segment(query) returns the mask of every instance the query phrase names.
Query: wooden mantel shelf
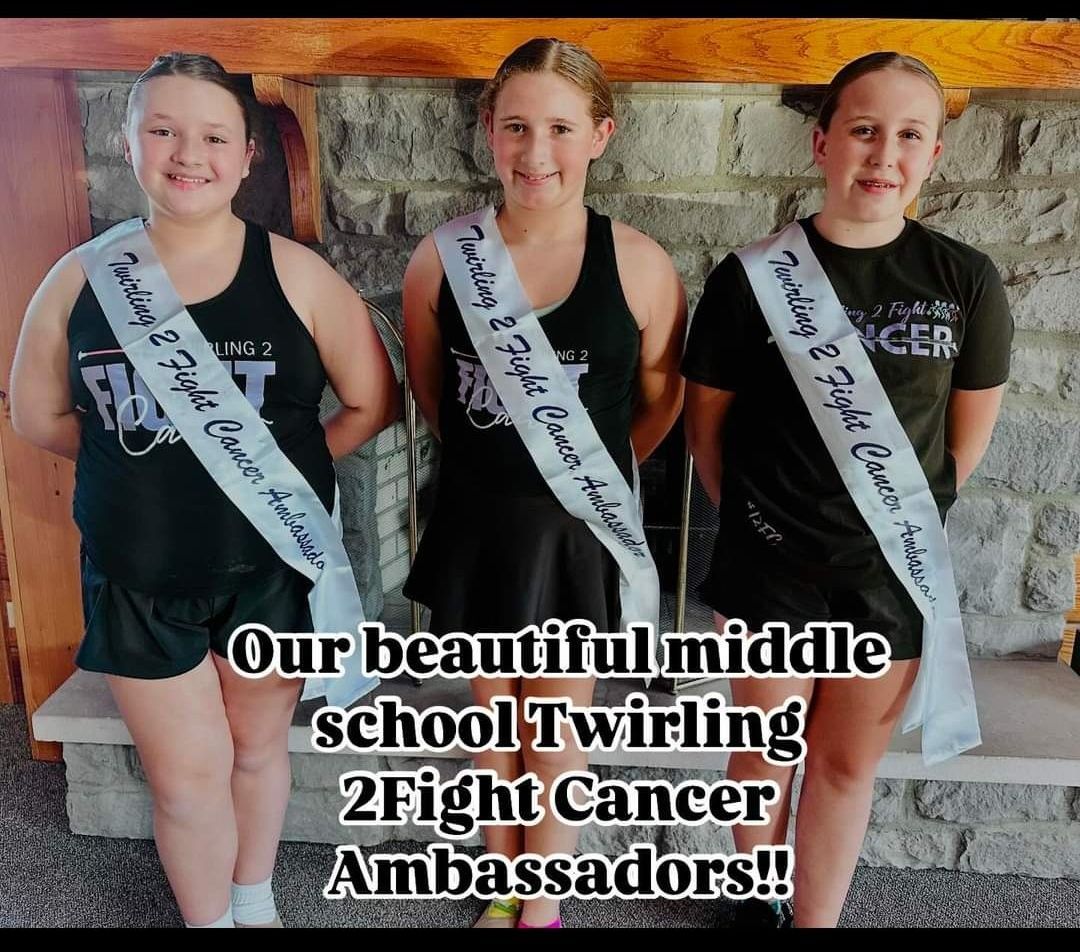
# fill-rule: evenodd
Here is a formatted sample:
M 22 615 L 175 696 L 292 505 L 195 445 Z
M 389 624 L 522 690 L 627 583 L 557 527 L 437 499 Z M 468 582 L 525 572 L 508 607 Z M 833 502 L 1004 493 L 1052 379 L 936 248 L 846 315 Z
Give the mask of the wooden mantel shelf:
M 927 61 L 947 87 L 1080 88 L 1080 33 L 1072 23 L 989 20 L 948 20 L 733 18 L 380 18 L 348 19 L 286 18 L 11 18 L 0 32 L 0 67 L 142 70 L 157 53 L 180 48 L 210 53 L 231 71 L 244 73 L 471 78 L 488 78 L 512 47 L 533 36 L 555 36 L 585 44 L 615 81 L 675 81 L 791 84 L 824 84 L 849 59 L 877 49 L 898 49 Z

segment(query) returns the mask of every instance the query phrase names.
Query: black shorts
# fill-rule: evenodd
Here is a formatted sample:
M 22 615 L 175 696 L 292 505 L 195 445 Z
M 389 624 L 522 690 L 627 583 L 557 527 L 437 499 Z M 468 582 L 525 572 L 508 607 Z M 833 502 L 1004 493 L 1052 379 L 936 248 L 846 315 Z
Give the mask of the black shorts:
M 490 495 L 484 498 L 444 495 L 438 499 L 402 593 L 432 609 L 430 630 L 437 635 L 452 632 L 511 632 L 552 619 L 587 619 L 601 632 L 618 631 L 620 614 L 619 572 L 617 563 L 582 521 L 569 514 L 553 496 Z
M 110 580 L 84 555 L 82 559 L 82 587 L 85 633 L 74 663 L 83 670 L 143 679 L 160 679 L 180 675 L 196 667 L 210 650 L 225 658 L 228 637 L 241 624 L 260 623 L 277 632 L 308 632 L 313 629 L 307 599 L 311 581 L 289 567 L 252 582 L 229 594 L 208 596 L 151 595 L 131 590 Z
M 715 557 L 709 573 L 698 591 L 704 601 L 722 616 L 744 620 L 750 631 L 761 631 L 766 622 L 785 622 L 793 633 L 802 630 L 808 622 L 849 622 L 856 633 L 877 632 L 890 643 L 892 660 L 911 660 L 921 656 L 923 617 L 903 586 L 888 569 L 882 582 L 856 588 L 835 586 L 798 578 L 788 570 L 774 566 L 749 566 L 736 560 Z

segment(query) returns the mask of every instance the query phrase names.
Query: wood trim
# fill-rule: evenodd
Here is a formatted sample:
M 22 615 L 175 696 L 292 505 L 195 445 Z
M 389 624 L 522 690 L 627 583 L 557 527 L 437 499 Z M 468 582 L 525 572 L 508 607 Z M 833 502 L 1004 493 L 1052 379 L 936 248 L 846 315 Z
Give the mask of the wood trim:
M 79 109 L 72 75 L 61 71 L 3 70 L 0 76 L 0 206 L 6 210 L 0 228 L 0 388 L 5 391 L 23 314 L 35 288 L 54 262 L 74 246 L 90 238 L 90 221 Z M 15 435 L 5 414 L 0 421 L 0 513 L 7 550 L 24 695 L 30 716 L 74 670 L 73 657 L 83 632 L 78 564 L 79 535 L 71 517 L 74 468 L 70 462 L 38 449 Z M 32 755 L 39 759 L 60 759 L 60 746 L 31 741 Z
M 945 96 L 945 117 L 947 121 L 956 119 L 963 113 L 970 101 L 971 88 L 948 88 L 944 90 Z
M 158 53 L 171 49 L 197 49 L 217 57 L 228 70 L 240 73 L 488 78 L 511 48 L 533 36 L 556 36 L 582 43 L 601 61 L 612 80 L 801 84 L 825 84 L 843 63 L 872 50 L 897 49 L 925 60 L 948 88 L 1080 88 L 1080 23 L 997 20 L 920 20 L 817 18 L 378 18 L 356 19 L 277 18 L 10 18 L 0 32 L 0 67 L 142 70 Z
M 311 82 L 278 75 L 253 74 L 252 79 L 256 99 L 271 110 L 280 136 L 288 172 L 294 240 L 306 243 L 321 242 L 323 237 L 321 206 L 321 171 L 315 85 Z
M 1066 622 L 1071 625 L 1080 625 L 1080 553 L 1074 557 L 1075 585 L 1075 600 L 1072 608 L 1066 613 L 1065 618 Z
M 6 603 L 9 599 L 10 586 L 7 582 L 8 576 L 6 552 L 4 548 L 2 531 L 0 531 L 0 704 L 14 704 L 19 698 L 15 678 L 15 665 L 9 657 L 10 631 Z M 8 409 L 5 402 L 4 410 Z
M 1058 654 L 1058 660 L 1067 666 L 1072 667 L 1072 661 L 1077 650 L 1077 638 L 1080 631 L 1080 553 L 1074 556 L 1075 588 L 1075 599 L 1072 609 L 1065 614 L 1065 625 L 1063 631 L 1062 644 Z

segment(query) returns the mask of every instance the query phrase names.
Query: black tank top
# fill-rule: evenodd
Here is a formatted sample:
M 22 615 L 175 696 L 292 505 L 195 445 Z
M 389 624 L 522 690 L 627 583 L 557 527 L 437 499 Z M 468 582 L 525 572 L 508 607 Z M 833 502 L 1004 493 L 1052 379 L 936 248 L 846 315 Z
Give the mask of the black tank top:
M 563 303 L 539 319 L 540 323 L 610 455 L 629 483 L 632 479 L 632 454 L 629 437 L 639 361 L 640 331 L 624 297 L 618 274 L 610 219 L 588 209 L 586 247 L 578 282 Z M 445 276 L 439 293 L 438 316 L 443 352 L 443 383 L 438 416 L 443 448 L 440 476 L 441 490 L 477 494 L 545 495 L 551 493 L 503 407 L 472 344 Z
M 74 518 L 81 532 L 85 554 L 111 581 L 151 594 L 221 595 L 280 569 L 285 565 L 212 479 L 173 427 L 123 354 L 91 288 L 85 284 L 74 306 L 68 324 L 69 372 L 74 402 L 83 413 L 74 500 Z M 241 264 L 231 284 L 220 294 L 187 309 L 244 395 L 266 421 L 279 446 L 309 482 L 329 511 L 333 504 L 334 470 L 318 411 L 327 378 L 312 337 L 284 295 L 273 267 L 268 232 L 248 221 Z

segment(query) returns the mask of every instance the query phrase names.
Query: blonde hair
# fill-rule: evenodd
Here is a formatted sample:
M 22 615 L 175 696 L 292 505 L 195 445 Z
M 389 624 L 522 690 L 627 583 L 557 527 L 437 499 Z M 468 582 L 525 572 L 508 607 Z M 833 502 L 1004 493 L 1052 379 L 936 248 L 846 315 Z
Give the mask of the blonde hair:
M 826 91 L 818 113 L 817 124 L 823 131 L 827 131 L 843 90 L 859 78 L 873 72 L 885 70 L 902 70 L 918 76 L 927 82 L 937 94 L 940 107 L 940 116 L 937 133 L 939 139 L 942 134 L 945 118 L 945 102 L 944 91 L 938 78 L 928 66 L 917 58 L 891 51 L 869 53 L 848 63 L 835 74 Z
M 504 59 L 492 79 L 487 82 L 478 100 L 479 111 L 493 111 L 499 93 L 506 82 L 517 73 L 551 72 L 574 84 L 590 99 L 589 111 L 594 123 L 614 117 L 614 101 L 611 89 L 602 67 L 589 52 L 575 44 L 554 38 L 533 38 L 517 48 Z

